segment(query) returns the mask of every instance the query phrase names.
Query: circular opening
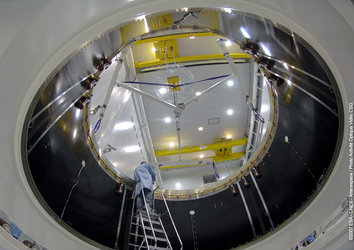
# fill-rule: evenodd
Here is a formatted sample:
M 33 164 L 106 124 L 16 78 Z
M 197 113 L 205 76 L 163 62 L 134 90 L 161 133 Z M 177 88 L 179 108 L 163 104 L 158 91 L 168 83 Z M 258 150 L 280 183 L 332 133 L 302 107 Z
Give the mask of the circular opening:
M 114 60 L 99 76 L 99 81 L 95 82 L 93 90 L 90 94 L 90 100 L 86 119 L 89 137 L 98 161 L 104 166 L 109 168 L 111 173 L 122 176 L 132 182 L 135 167 L 142 161 L 148 161 L 154 166 L 159 178 L 159 183 L 168 193 L 168 198 L 191 198 L 220 191 L 247 174 L 256 163 L 255 158 L 262 159 L 269 147 L 276 130 L 277 119 L 276 111 L 277 106 L 273 87 L 263 75 L 264 68 L 257 64 L 265 58 L 244 51 L 243 44 L 234 43 L 220 35 L 220 31 L 194 26 L 179 26 L 178 30 L 172 23 L 171 27 L 157 29 L 130 39 L 117 54 L 108 56 Z M 199 49 L 199 44 L 206 44 L 210 54 L 201 54 L 205 48 Z M 129 23 L 130 29 L 135 29 L 138 23 Z M 204 133 L 194 133 L 197 129 Z

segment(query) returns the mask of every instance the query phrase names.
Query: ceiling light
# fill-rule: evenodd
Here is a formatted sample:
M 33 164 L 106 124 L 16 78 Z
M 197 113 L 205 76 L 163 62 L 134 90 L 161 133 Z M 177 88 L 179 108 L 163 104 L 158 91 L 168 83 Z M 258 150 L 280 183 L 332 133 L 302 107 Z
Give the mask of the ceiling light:
M 227 83 L 227 85 L 231 87 L 232 85 L 233 87 L 234 82 L 231 80 L 230 79 Z
M 174 142 L 170 142 L 169 145 L 170 147 L 174 147 L 175 145 L 175 143 Z
M 198 158 L 204 158 L 204 155 L 202 154 L 198 156 L 200 157 Z
M 229 133 L 226 137 L 226 139 L 231 139 L 232 137 L 231 133 L 230 135 Z
M 188 38 L 192 39 L 195 39 L 195 36 L 193 35 Z
M 231 13 L 232 11 L 232 9 L 230 8 L 221 8 L 227 13 Z
M 122 149 L 127 153 L 131 153 L 136 152 L 140 150 L 140 147 L 137 145 L 130 145 L 132 146 L 127 146 Z
M 196 96 L 200 96 L 201 94 L 201 92 L 196 92 Z
M 168 93 L 167 92 L 167 88 L 163 87 L 159 89 L 159 93 L 162 94 Z
M 199 127 L 198 129 L 199 131 L 203 131 L 203 127 Z
M 234 111 L 232 109 L 228 109 L 227 112 L 228 115 L 232 115 Z
M 154 47 L 153 46 L 152 50 L 155 54 L 156 51 L 156 48 Z
M 178 182 L 175 184 L 176 188 L 176 189 L 180 189 L 181 188 L 181 184 L 182 183 Z
M 134 124 L 131 122 L 122 122 L 115 124 L 114 129 L 115 130 L 119 131 L 124 130 L 126 130 L 132 128 Z
M 167 118 L 164 118 L 165 123 L 170 123 L 171 122 L 171 118 L 169 117 L 165 117 Z
M 250 39 L 250 35 L 249 34 L 244 27 L 241 27 L 240 29 L 242 33 L 245 38 Z
M 225 43 L 226 46 L 228 47 L 232 45 L 232 42 L 229 40 L 228 39 Z
M 137 17 L 136 20 L 137 21 L 139 21 L 144 20 L 145 16 L 146 15 L 141 15 Z
M 263 50 L 266 55 L 271 56 L 270 50 L 262 43 L 260 43 L 261 46 Z

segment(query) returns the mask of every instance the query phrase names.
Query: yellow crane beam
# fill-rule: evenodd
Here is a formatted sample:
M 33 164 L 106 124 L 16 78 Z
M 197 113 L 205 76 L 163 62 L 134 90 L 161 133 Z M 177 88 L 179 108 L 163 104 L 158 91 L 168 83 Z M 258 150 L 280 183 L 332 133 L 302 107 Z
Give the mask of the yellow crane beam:
M 246 145 L 247 143 L 247 138 L 243 138 L 243 139 L 234 140 L 230 141 L 208 144 L 197 146 L 185 147 L 181 148 L 181 153 L 184 154 L 198 152 L 212 150 L 217 150 L 221 148 L 224 148 L 238 146 Z M 156 150 L 155 153 L 156 156 L 161 156 L 176 155 L 179 153 L 178 149 L 173 149 L 169 150 Z
M 191 62 L 197 61 L 214 60 L 218 60 L 222 59 L 224 60 L 225 58 L 223 54 L 203 54 L 205 55 L 200 55 L 184 56 L 173 58 L 169 58 L 166 60 L 159 60 L 143 62 L 135 63 L 135 65 L 136 69 L 140 69 L 168 64 L 178 63 Z M 251 56 L 246 53 L 230 53 L 231 57 L 234 59 L 246 59 L 251 58 L 249 57 Z
M 228 161 L 231 160 L 242 158 L 245 152 L 246 151 L 244 151 L 240 152 L 234 153 L 228 156 L 217 156 L 209 157 L 207 158 L 212 158 L 214 162 Z M 167 166 L 163 166 L 160 168 L 166 170 L 170 169 L 173 169 L 187 167 L 202 166 L 199 164 L 184 164 L 186 165 L 181 165 Z
M 155 42 L 162 41 L 164 41 L 174 39 L 188 38 L 195 37 L 202 37 L 219 36 L 215 34 L 208 32 L 192 32 L 190 33 L 172 34 L 169 35 L 167 34 L 163 36 L 159 36 L 147 38 L 140 40 L 136 41 L 135 44 L 136 45 Z

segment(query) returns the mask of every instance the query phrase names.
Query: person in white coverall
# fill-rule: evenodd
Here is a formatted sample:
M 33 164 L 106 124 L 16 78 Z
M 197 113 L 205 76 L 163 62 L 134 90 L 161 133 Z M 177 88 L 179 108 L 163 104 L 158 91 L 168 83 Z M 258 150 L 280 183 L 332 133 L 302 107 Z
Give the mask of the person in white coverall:
M 136 206 L 136 207 L 138 211 L 144 208 L 144 203 L 142 193 L 142 187 L 143 187 L 145 198 L 148 206 L 147 210 L 148 209 L 150 212 L 153 204 L 153 183 L 156 179 L 156 174 L 153 169 L 148 163 L 144 162 L 143 162 L 138 166 L 137 166 L 134 172 L 134 180 L 137 182 L 135 190 Z

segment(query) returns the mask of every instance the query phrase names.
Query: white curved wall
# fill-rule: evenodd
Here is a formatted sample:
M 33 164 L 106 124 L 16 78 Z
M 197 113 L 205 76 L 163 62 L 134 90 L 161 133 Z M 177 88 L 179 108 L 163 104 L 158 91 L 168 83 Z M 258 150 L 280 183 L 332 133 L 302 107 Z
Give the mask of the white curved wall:
M 270 0 L 266 1 L 256 0 L 195 0 L 191 1 L 155 0 L 118 1 L 114 0 L 51 0 L 14 0 L 0 2 L 0 74 L 1 78 L 0 105 L 1 122 L 0 137 L 0 157 L 2 161 L 0 169 L 0 209 L 4 210 L 11 220 L 25 232 L 42 245 L 50 249 L 88 249 L 89 245 L 69 234 L 47 215 L 33 196 L 25 180 L 20 160 L 20 135 L 26 110 L 37 89 L 52 70 L 68 55 L 100 32 L 141 14 L 187 6 L 214 7 L 231 7 L 269 18 L 291 29 L 307 40 L 320 54 L 328 64 L 337 79 L 343 98 L 346 115 L 348 111 L 347 103 L 353 100 L 354 92 L 352 63 L 354 59 L 352 47 L 354 43 L 354 34 L 348 23 L 353 23 L 353 20 L 345 20 L 335 8 L 328 1 L 310 0 Z M 341 152 L 333 174 L 319 196 L 315 200 L 301 215 L 281 230 L 254 247 L 264 249 L 284 249 L 296 243 L 320 224 L 344 199 L 348 190 L 348 142 L 344 140 Z M 11 243 L 2 236 L 4 232 L 0 230 L 0 246 L 11 250 Z M 346 117 L 344 139 L 348 134 L 348 125 Z

